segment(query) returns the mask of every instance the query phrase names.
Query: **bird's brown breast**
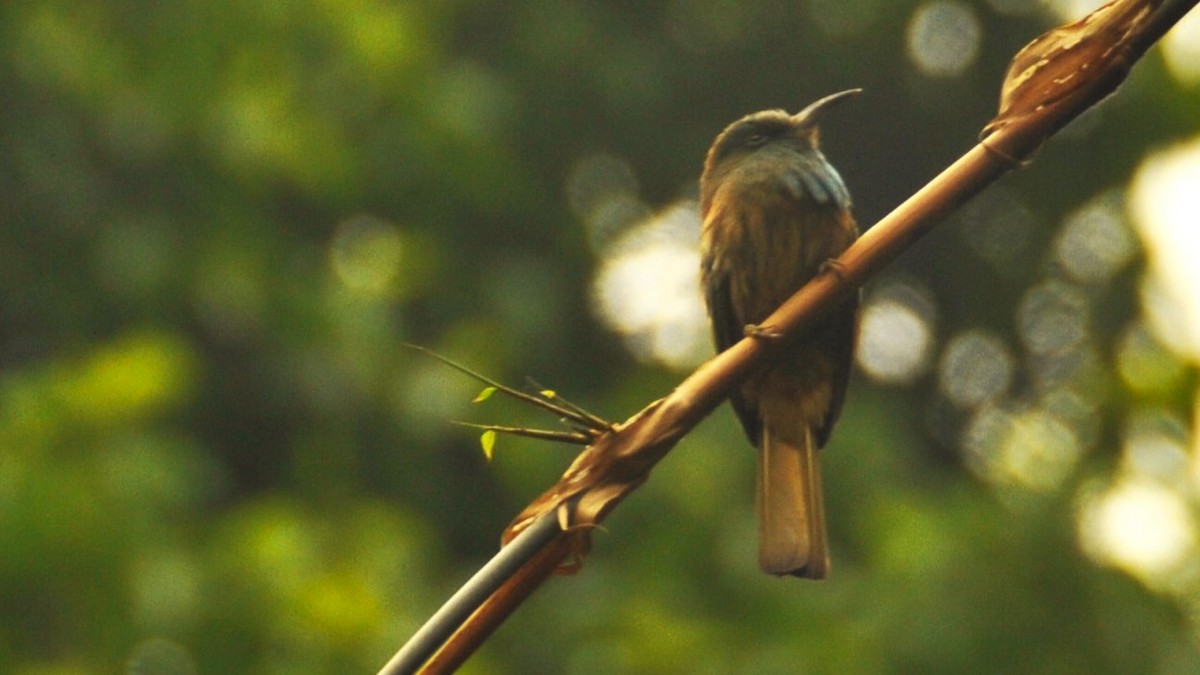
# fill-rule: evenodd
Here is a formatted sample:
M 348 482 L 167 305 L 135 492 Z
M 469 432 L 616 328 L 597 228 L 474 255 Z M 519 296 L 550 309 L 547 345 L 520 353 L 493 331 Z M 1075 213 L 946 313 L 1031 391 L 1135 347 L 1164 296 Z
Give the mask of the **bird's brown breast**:
M 825 262 L 840 255 L 856 238 L 856 227 L 848 212 L 833 205 L 798 199 L 769 181 L 745 181 L 725 184 L 713 194 L 703 221 L 703 247 L 710 275 L 721 275 L 727 285 L 730 317 L 737 327 L 762 323 L 775 309 L 820 271 Z M 814 333 L 779 351 L 762 371 L 748 380 L 741 389 L 741 405 L 758 410 L 763 420 L 772 420 L 773 433 L 793 441 L 808 427 L 821 427 L 829 414 L 835 395 L 835 381 L 846 351 L 837 342 L 853 336 L 831 335 L 821 326 Z
M 744 324 L 759 323 L 818 272 L 826 261 L 839 256 L 855 238 L 854 225 L 844 211 L 793 198 L 767 185 L 753 184 L 722 189 L 717 193 L 703 223 L 704 254 L 713 258 L 712 267 L 715 272 L 729 275 L 731 301 L 738 321 Z

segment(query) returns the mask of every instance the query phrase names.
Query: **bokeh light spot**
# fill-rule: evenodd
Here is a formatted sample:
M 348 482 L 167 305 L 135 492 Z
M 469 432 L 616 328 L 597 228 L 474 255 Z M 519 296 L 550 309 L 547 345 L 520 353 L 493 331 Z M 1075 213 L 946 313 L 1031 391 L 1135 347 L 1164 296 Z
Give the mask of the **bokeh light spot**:
M 1055 243 L 1055 254 L 1065 271 L 1078 281 L 1085 283 L 1103 283 L 1119 272 L 1129 263 L 1136 251 L 1136 241 L 1123 216 L 1123 206 L 1120 193 L 1109 190 L 1068 215 Z
M 1200 360 L 1200 293 L 1200 266 L 1196 261 L 1196 252 L 1200 250 L 1200 228 L 1196 225 L 1200 210 L 1200 140 L 1200 136 L 1151 156 L 1139 167 L 1133 181 L 1130 200 L 1135 222 L 1147 250 L 1151 273 L 1147 282 L 1156 296 L 1152 300 L 1165 306 L 1147 308 L 1152 327 L 1170 348 L 1195 360 Z
M 695 203 L 685 202 L 672 207 L 625 234 L 614 244 L 610 255 L 602 263 L 594 283 L 594 291 L 597 310 L 604 321 L 626 337 L 627 343 L 638 358 L 661 362 L 678 368 L 700 363 L 709 354 L 708 325 L 699 284 L 699 219 Z
M 1101 413 L 1099 400 L 1103 396 L 1103 392 L 1094 387 L 1090 388 L 1077 384 L 1061 383 L 1044 391 L 1038 399 L 1041 408 L 1067 426 L 1073 434 L 1081 454 L 1087 449 L 1094 447 L 1101 437 L 1104 417 Z
M 966 246 L 989 264 L 994 272 L 1007 276 L 1020 274 L 1023 260 L 1028 257 L 1029 239 L 1035 223 L 1034 215 L 1018 194 L 1000 185 L 992 187 L 966 204 L 955 218 L 962 223 L 960 231 Z
M 1177 485 L 1185 489 L 1190 489 L 1188 442 L 1188 430 L 1178 418 L 1164 410 L 1153 409 L 1138 412 L 1128 421 L 1123 449 L 1124 469 L 1134 476 L 1152 479 L 1164 485 Z
M 1029 289 L 1019 303 L 1017 310 L 1017 325 L 1019 334 L 1026 347 L 1035 354 L 1042 355 L 1061 353 L 1081 344 L 1087 336 L 1088 326 L 1088 304 L 1085 296 L 1076 286 L 1051 279 Z
M 971 330 L 956 335 L 948 342 L 941 359 L 939 369 L 939 385 L 943 394 L 956 405 L 967 407 L 976 406 L 1003 394 L 1011 384 L 1014 368 L 1014 359 L 1008 348 L 1000 338 L 993 333 L 980 330 Z
M 1129 326 L 1119 338 L 1116 348 L 1116 361 L 1117 371 L 1125 385 L 1133 392 L 1143 395 L 1168 392 L 1180 384 L 1185 376 L 1184 366 L 1167 350 L 1140 321 Z
M 413 62 L 423 58 L 431 49 L 427 43 L 421 13 L 418 9 L 403 4 L 381 3 L 355 3 L 352 11 L 337 11 L 331 2 L 328 6 L 327 19 L 337 25 L 342 34 L 342 44 L 365 66 L 358 72 L 382 78 L 403 70 Z
M 1197 524 L 1185 501 L 1175 492 L 1157 483 L 1141 479 L 1125 479 L 1107 491 L 1085 499 L 1079 522 L 1079 533 L 1083 549 L 1096 560 L 1125 570 L 1152 586 L 1168 585 L 1181 565 L 1195 552 Z
M 990 483 L 1003 486 L 1021 487 L 1039 492 L 1048 492 L 1058 488 L 1069 475 L 1079 459 L 1082 449 L 1074 433 L 1062 420 L 1042 409 L 1009 410 L 1001 406 L 989 406 L 980 409 L 967 426 L 963 443 L 968 467 Z
M 407 429 L 416 437 L 428 440 L 446 432 L 446 419 L 458 419 L 464 417 L 472 399 L 480 390 L 472 380 L 449 375 L 444 365 L 436 362 L 428 363 L 417 361 L 405 369 L 395 380 L 393 396 L 397 408 Z
M 62 400 L 71 408 L 99 422 L 125 421 L 151 415 L 179 402 L 191 387 L 194 356 L 183 342 L 168 334 L 148 332 L 130 335 L 95 350 L 72 378 L 65 378 L 60 385 Z
M 875 293 L 862 312 L 856 359 L 864 372 L 877 381 L 895 384 L 904 384 L 910 382 L 923 373 L 929 361 L 934 342 L 933 325 L 934 315 L 932 298 L 924 290 L 905 284 L 898 284 Z
M 1200 13 L 1193 11 L 1184 16 L 1161 40 L 1161 50 L 1168 70 L 1176 79 L 1185 84 L 1194 85 L 1200 82 Z
M 627 228 L 650 217 L 649 209 L 637 198 L 638 184 L 635 173 L 627 161 L 604 153 L 585 157 L 575 162 L 568 172 L 565 186 L 568 204 L 576 216 L 585 224 L 593 248 L 601 250 L 610 245 Z
M 952 0 L 937 0 L 921 5 L 914 14 L 909 24 L 907 34 L 907 50 L 909 58 L 924 75 L 935 77 L 952 77 L 961 75 L 974 63 L 978 55 L 981 33 L 981 28 L 977 17 L 971 6 Z
M 359 215 L 350 218 L 340 224 L 335 232 L 330 248 L 330 262 L 338 278 L 347 289 L 371 296 L 386 296 L 393 291 L 400 272 L 403 256 L 401 237 L 396 227 L 386 221 L 367 215 Z

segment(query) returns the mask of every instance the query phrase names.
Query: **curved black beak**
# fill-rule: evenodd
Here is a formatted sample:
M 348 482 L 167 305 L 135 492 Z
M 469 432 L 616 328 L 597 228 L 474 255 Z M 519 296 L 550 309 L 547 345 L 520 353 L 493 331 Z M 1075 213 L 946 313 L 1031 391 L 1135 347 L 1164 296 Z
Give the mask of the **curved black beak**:
M 799 125 L 814 125 L 827 110 L 847 99 L 862 93 L 862 88 L 855 88 L 826 96 L 812 103 L 791 117 L 794 124 Z

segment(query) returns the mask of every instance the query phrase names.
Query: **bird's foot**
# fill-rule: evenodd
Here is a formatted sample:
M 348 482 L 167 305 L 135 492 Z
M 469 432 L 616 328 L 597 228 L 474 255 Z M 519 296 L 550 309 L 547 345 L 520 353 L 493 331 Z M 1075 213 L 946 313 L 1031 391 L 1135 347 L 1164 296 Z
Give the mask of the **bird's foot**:
M 828 258 L 819 266 L 819 274 L 832 273 L 841 281 L 846 281 L 846 267 L 840 260 L 833 258 Z
M 744 336 L 758 339 L 771 340 L 777 340 L 782 337 L 782 333 L 772 328 L 756 324 L 747 324 L 743 329 Z

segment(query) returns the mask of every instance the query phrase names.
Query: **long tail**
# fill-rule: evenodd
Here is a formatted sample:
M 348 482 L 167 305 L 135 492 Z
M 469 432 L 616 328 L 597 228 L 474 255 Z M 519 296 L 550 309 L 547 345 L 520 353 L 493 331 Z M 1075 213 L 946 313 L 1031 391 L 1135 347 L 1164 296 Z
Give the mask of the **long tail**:
M 773 437 L 764 427 L 760 454 L 757 496 L 757 508 L 759 520 L 759 564 L 763 571 L 776 575 L 791 575 L 813 579 L 823 579 L 828 575 L 829 565 L 820 468 L 816 449 L 811 432 L 804 432 L 802 444 L 792 444 Z

